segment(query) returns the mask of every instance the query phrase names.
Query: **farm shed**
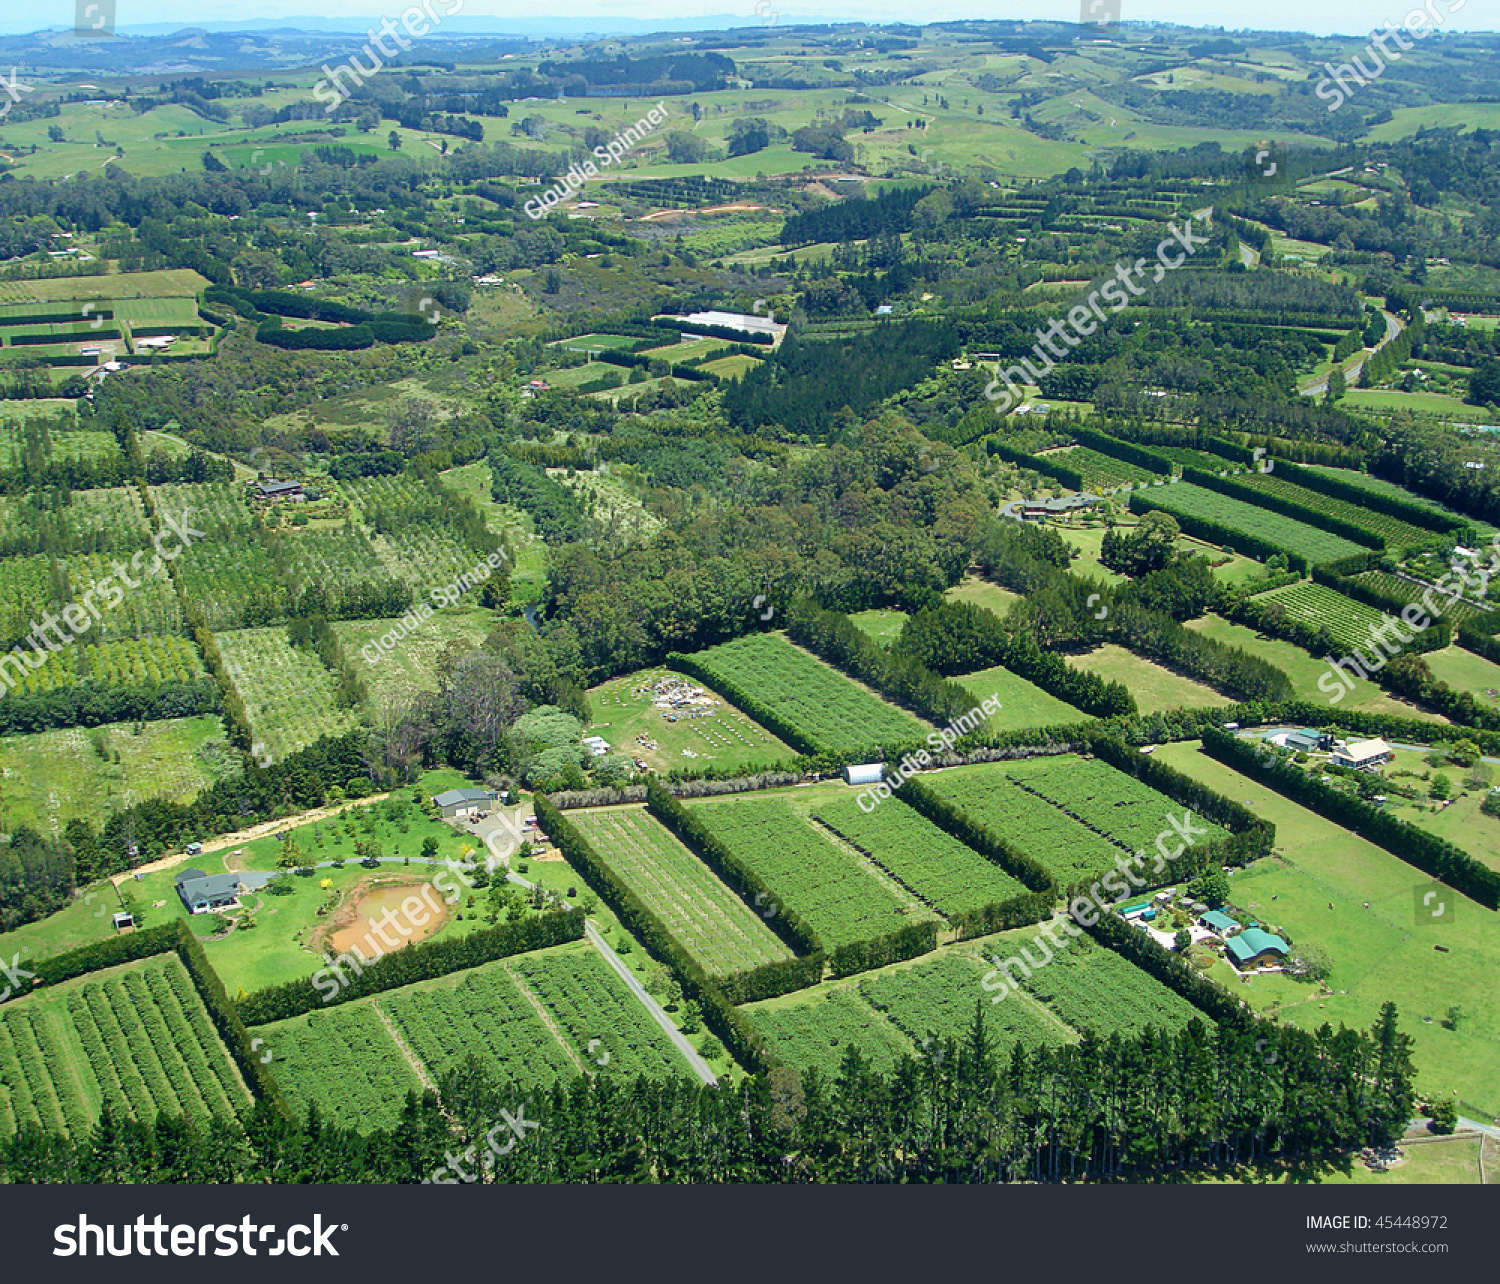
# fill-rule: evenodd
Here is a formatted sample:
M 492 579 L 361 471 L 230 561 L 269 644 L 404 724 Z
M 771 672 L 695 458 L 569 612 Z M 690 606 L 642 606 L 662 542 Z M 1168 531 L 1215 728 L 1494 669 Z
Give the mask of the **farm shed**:
M 1328 750 L 1332 745 L 1332 737 L 1324 733 L 1311 729 L 1302 729 L 1286 734 L 1283 744 L 1289 749 L 1296 751 Z
M 462 788 L 448 791 L 433 797 L 432 802 L 438 809 L 443 819 L 465 818 L 487 809 L 496 801 L 497 796 L 493 791 L 477 788 Z
M 867 785 L 882 782 L 884 769 L 882 763 L 871 763 L 869 764 L 848 764 L 843 769 L 845 782 L 850 785 Z
M 1150 900 L 1122 908 L 1120 912 L 1123 918 L 1128 921 L 1144 916 L 1152 907 Z
M 298 482 L 269 480 L 254 483 L 253 487 L 256 498 L 268 500 L 301 500 L 306 497 L 302 483 Z
M 1334 751 L 1330 760 L 1332 764 L 1359 770 L 1370 770 L 1392 760 L 1393 752 L 1388 744 L 1381 738 L 1342 743 Z
M 1238 930 L 1241 926 L 1238 921 L 1221 911 L 1211 910 L 1201 914 L 1199 921 L 1201 925 L 1222 935 L 1226 933 Z
M 1283 939 L 1258 927 L 1252 927 L 1226 942 L 1226 950 L 1235 964 L 1242 967 L 1262 961 L 1270 956 L 1283 957 L 1289 952 L 1289 947 Z
M 189 869 L 176 876 L 175 882 L 180 897 L 190 913 L 197 914 L 237 905 L 239 895 L 242 889 L 239 877 L 235 874 L 207 875 L 196 869 Z

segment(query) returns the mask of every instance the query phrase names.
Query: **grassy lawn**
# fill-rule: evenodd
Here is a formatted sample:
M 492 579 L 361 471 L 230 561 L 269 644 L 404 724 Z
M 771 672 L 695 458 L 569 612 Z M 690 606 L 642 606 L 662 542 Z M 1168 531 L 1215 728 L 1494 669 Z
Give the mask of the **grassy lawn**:
M 760 364 L 759 359 L 745 354 L 736 354 L 704 363 L 699 368 L 709 373 L 717 375 L 722 378 L 737 379 Z
M 1481 809 L 1489 787 L 1468 788 L 1464 783 L 1469 771 L 1456 765 L 1433 769 L 1426 762 L 1427 754 L 1417 750 L 1396 749 L 1393 763 L 1382 769 L 1383 776 L 1422 790 L 1422 797 L 1408 800 L 1391 793 L 1386 806 L 1398 817 L 1451 842 L 1490 867 L 1500 871 L 1500 818 L 1486 816 Z M 1428 779 L 1440 773 L 1447 776 L 1452 784 L 1451 799 L 1446 806 L 1427 797 Z M 1492 785 L 1496 781 L 1494 764 L 1484 764 L 1482 770 Z
M 1174 548 L 1178 553 L 1202 557 L 1214 563 L 1225 562 L 1212 568 L 1215 579 L 1232 586 L 1263 578 L 1266 574 L 1264 567 L 1252 558 L 1226 552 L 1217 546 L 1181 534 L 1174 542 Z M 1115 584 L 1123 583 L 1129 578 L 1104 566 L 1099 559 L 1103 538 L 1107 531 L 1105 526 L 1080 526 L 1076 527 L 1057 527 L 1066 541 L 1082 551 L 1072 566 L 1073 573 Z M 1127 528 L 1137 524 L 1132 516 L 1117 523 L 1118 527 Z
M 970 602 L 983 607 L 1004 619 L 1012 605 L 1022 600 L 1021 595 L 976 576 L 969 576 L 945 593 L 946 600 Z
M 553 345 L 573 350 L 591 352 L 628 350 L 639 340 L 633 336 L 628 336 L 594 333 L 590 333 L 567 339 L 555 341 Z
M 289 820 L 287 826 L 309 861 L 347 860 L 344 869 L 324 868 L 307 878 L 284 872 L 279 878 L 293 890 L 289 896 L 260 891 L 242 897 L 243 914 L 255 922 L 254 928 L 233 931 L 224 939 L 204 941 L 209 959 L 231 995 L 309 976 L 318 968 L 317 956 L 308 948 L 313 931 L 324 921 L 318 910 L 334 895 L 344 893 L 371 877 L 429 880 L 429 867 L 420 855 L 424 838 L 437 837 L 439 860 L 461 859 L 476 843 L 442 822 L 427 819 L 410 801 L 410 791 L 402 791 L 404 806 L 399 817 L 389 816 L 383 803 L 310 824 Z M 162 870 L 122 880 L 120 890 L 142 926 L 157 926 L 176 919 L 188 920 L 196 935 L 207 936 L 223 925 L 214 915 L 189 916 L 175 891 L 175 878 L 184 868 L 197 868 L 208 874 L 276 869 L 282 846 L 273 834 L 206 853 Z M 59 913 L 0 938 L 6 958 L 21 948 L 24 958 L 43 957 L 110 934 L 109 919 L 121 898 L 105 883 Z M 354 845 L 360 839 L 378 842 L 383 856 L 410 856 L 410 865 L 383 864 L 378 872 L 360 867 Z M 442 936 L 487 926 L 481 915 L 467 913 L 467 893 L 458 909 L 465 919 L 452 919 L 439 930 Z M 454 772 L 433 772 L 424 777 L 420 786 L 426 795 L 466 782 Z M 329 890 L 319 887 L 324 878 L 332 881 Z
M 0 935 L 0 957 L 7 961 L 18 956 L 22 963 L 56 956 L 113 935 L 111 916 L 126 906 L 108 879 L 79 889 L 80 895 L 68 906 L 45 918 Z
M 1435 676 L 1457 690 L 1472 692 L 1483 704 L 1497 703 L 1497 698 L 1488 694 L 1492 691 L 1500 692 L 1500 666 L 1458 646 L 1450 646 L 1442 650 L 1426 653 L 1422 656 Z
M 906 613 L 893 609 L 872 609 L 851 614 L 849 618 L 863 633 L 880 643 L 888 645 L 898 637 L 907 619 Z
M 1201 556 L 1213 564 L 1210 569 L 1217 580 L 1231 587 L 1264 579 L 1268 576 L 1265 567 L 1251 558 L 1230 553 L 1186 536 L 1179 536 L 1174 545 L 1178 552 Z
M 8 833 L 23 824 L 51 833 L 78 816 L 97 820 L 101 813 L 155 797 L 185 803 L 212 783 L 214 767 L 227 764 L 225 754 L 214 749 L 225 745 L 224 729 L 217 715 L 150 722 L 109 724 L 95 728 L 71 728 L 0 739 L 0 823 Z
M 1393 108 L 1390 120 L 1369 130 L 1365 136 L 1366 140 L 1373 142 L 1391 142 L 1411 136 L 1422 128 L 1455 128 L 1465 131 L 1481 128 L 1500 128 L 1500 103 L 1433 103 L 1415 107 Z
M 1369 1028 L 1385 1000 L 1397 1003 L 1403 1029 L 1413 1037 L 1419 1091 L 1450 1096 L 1456 1088 L 1462 1112 L 1481 1119 L 1500 1113 L 1500 1001 L 1492 981 L 1500 962 L 1500 916 L 1451 890 L 1443 890 L 1450 914 L 1440 923 L 1417 916 L 1419 897 L 1433 885 L 1427 876 L 1384 851 L 1202 754 L 1194 741 L 1160 747 L 1162 760 L 1233 799 L 1246 803 L 1277 826 L 1276 854 L 1230 876 L 1231 903 L 1252 913 L 1258 909 L 1286 928 L 1294 942 L 1318 942 L 1329 952 L 1333 967 L 1324 992 L 1274 975 L 1233 983 L 1236 993 L 1279 1018 L 1311 1029 L 1324 1022 Z M 1454 1031 L 1441 1024 L 1447 1010 L 1457 1003 L 1465 1013 Z
M 92 277 L 72 277 L 0 282 L 0 302 L 51 302 L 80 300 L 195 297 L 211 283 L 192 269 L 167 269 L 163 270 Z
M 674 364 L 706 356 L 728 346 L 727 340 L 711 338 L 697 338 L 689 336 L 681 340 L 641 351 L 641 355 L 668 360 Z
M 670 677 L 697 687 L 703 684 L 666 668 L 654 668 L 612 680 L 588 691 L 595 721 L 588 730 L 608 740 L 613 751 L 644 760 L 656 770 L 665 772 L 689 764 L 710 763 L 719 768 L 742 769 L 796 757 L 796 752 L 714 692 L 713 716 L 690 718 L 678 711 L 656 707 L 644 688 Z M 639 742 L 640 735 L 654 742 L 657 748 L 648 748 Z
M 1074 574 L 1112 584 L 1124 583 L 1127 577 L 1104 566 L 1099 560 L 1103 537 L 1107 532 L 1107 527 L 1095 526 L 1063 527 L 1055 526 L 1066 542 L 1080 550 L 1080 556 L 1075 558 L 1071 568 Z
M 1327 664 L 1292 643 L 1266 636 L 1246 626 L 1233 623 L 1211 614 L 1186 622 L 1185 627 L 1218 641 L 1239 647 L 1267 661 L 1283 671 L 1291 681 L 1296 699 L 1326 703 L 1329 696 L 1317 686 L 1318 678 L 1328 672 Z M 1435 722 L 1447 722 L 1441 716 L 1386 694 L 1374 683 L 1366 679 L 1354 677 L 1355 686 L 1336 707 L 1429 719 Z
M 1312 1163 L 1253 1165 L 1192 1179 L 1206 1184 L 1305 1184 L 1395 1186 L 1421 1184 L 1481 1184 L 1480 1163 L 1481 1145 L 1488 1145 L 1484 1158 L 1493 1165 L 1498 1155 L 1497 1145 L 1470 1134 L 1439 1138 L 1425 1138 L 1398 1143 L 1401 1160 L 1385 1171 L 1372 1170 L 1358 1155 L 1347 1155 Z
M 988 719 L 987 725 L 990 730 L 999 731 L 1073 723 L 1086 720 L 1087 716 L 1075 707 L 1057 698 L 1002 666 L 995 666 L 955 679 L 980 701 L 994 694 L 1001 700 L 1000 710 Z
M 1114 644 L 1106 644 L 1086 654 L 1064 657 L 1075 668 L 1093 670 L 1106 680 L 1123 682 L 1134 696 L 1141 714 L 1147 714 L 1170 708 L 1205 708 L 1231 703 L 1228 699 L 1209 687 L 1175 673 Z
M 1482 408 L 1469 405 L 1458 398 L 1436 393 L 1372 389 L 1350 389 L 1346 396 L 1346 402 L 1353 407 L 1367 407 L 1375 409 L 1401 409 L 1448 415 L 1459 419 L 1487 422 L 1492 416 Z

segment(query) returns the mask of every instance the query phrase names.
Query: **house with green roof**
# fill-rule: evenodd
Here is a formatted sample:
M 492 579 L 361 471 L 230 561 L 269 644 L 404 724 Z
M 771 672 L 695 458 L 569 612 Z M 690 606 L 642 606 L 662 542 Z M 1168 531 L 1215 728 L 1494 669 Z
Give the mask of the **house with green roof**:
M 1226 941 L 1226 952 L 1234 964 L 1240 968 L 1256 965 L 1272 957 L 1283 958 L 1289 953 L 1289 947 L 1283 939 L 1258 927 L 1251 927 Z
M 1198 917 L 1200 924 L 1221 935 L 1240 930 L 1241 925 L 1239 922 L 1220 910 L 1209 910 Z

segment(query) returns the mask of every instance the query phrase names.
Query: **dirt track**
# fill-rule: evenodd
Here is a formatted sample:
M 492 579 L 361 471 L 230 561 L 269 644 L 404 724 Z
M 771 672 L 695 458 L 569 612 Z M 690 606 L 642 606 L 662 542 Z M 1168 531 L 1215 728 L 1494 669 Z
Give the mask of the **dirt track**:
M 640 221 L 647 222 L 664 221 L 696 214 L 715 214 L 719 213 L 764 211 L 775 214 L 783 212 L 773 207 L 747 203 L 733 203 L 691 210 L 665 209 L 654 211 L 641 217 Z
M 135 868 L 112 876 L 111 881 L 116 886 L 138 874 L 149 874 L 163 871 L 213 853 L 241 845 L 273 833 L 280 829 L 327 819 L 352 808 L 382 801 L 389 797 L 390 793 L 379 793 L 363 798 L 321 808 L 292 817 L 265 822 L 240 831 L 203 842 L 203 852 L 196 856 L 189 856 L 184 852 L 168 855 Z

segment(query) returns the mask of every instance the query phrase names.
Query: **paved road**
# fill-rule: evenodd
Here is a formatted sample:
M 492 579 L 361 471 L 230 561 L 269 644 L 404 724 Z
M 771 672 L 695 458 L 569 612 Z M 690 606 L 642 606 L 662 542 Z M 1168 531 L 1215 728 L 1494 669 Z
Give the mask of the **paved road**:
M 1460 1127 L 1470 1129 L 1484 1134 L 1493 1139 L 1500 1140 L 1500 1127 L 1473 1120 L 1463 1116 L 1458 1116 L 1457 1122 Z
M 592 923 L 587 923 L 585 929 L 589 940 L 661 1027 L 704 1083 L 715 1087 L 718 1081 L 710 1067 L 677 1028 L 657 1002 L 644 988 L 627 966 L 609 946 Z
M 1346 381 L 1351 388 L 1355 383 L 1366 360 L 1395 339 L 1405 327 L 1403 322 L 1391 312 L 1381 309 L 1386 322 L 1386 333 L 1373 351 L 1360 357 L 1355 361 L 1345 367 Z M 1301 395 L 1315 397 L 1324 395 L 1328 387 L 1328 375 L 1320 380 L 1299 388 Z

